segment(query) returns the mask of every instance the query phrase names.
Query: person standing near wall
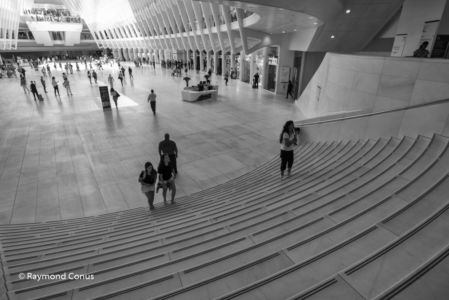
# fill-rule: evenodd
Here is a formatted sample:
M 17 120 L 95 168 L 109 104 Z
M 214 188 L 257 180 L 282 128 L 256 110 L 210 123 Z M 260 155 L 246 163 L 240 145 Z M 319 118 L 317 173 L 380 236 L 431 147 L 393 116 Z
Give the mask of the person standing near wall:
M 291 176 L 291 170 L 293 165 L 294 157 L 294 148 L 297 144 L 297 138 L 295 132 L 294 124 L 291 119 L 284 124 L 279 140 L 281 144 L 280 159 L 281 157 L 281 180 L 284 176 L 284 172 L 287 167 L 287 176 Z

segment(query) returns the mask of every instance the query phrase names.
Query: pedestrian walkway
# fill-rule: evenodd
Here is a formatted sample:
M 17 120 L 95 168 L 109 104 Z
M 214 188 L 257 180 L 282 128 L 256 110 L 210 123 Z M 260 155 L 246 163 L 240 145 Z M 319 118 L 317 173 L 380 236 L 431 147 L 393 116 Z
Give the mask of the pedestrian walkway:
M 97 71 L 100 84 L 107 83 L 107 77 L 111 72 L 115 80 L 114 85 L 120 95 L 118 108 L 103 112 L 99 97 L 98 85 L 90 85 L 83 64 L 79 64 L 82 70 L 68 75 L 73 95 L 69 97 L 61 90 L 61 98 L 55 98 L 52 92 L 45 94 L 40 83 L 41 72 L 27 68 L 27 81 L 36 80 L 39 93 L 44 94 L 44 101 L 36 104 L 30 95 L 24 94 L 18 78 L 0 79 L 1 96 L 0 104 L 0 223 L 14 223 L 46 221 L 87 216 L 144 206 L 146 202 L 138 184 L 137 179 L 145 160 L 158 164 L 158 143 L 166 131 L 177 142 L 180 153 L 178 160 L 179 175 L 176 180 L 178 198 L 218 184 L 242 174 L 277 155 L 279 150 L 277 139 L 283 123 L 288 119 L 299 120 L 303 117 L 294 104 L 267 91 L 251 89 L 249 85 L 233 79 L 226 88 L 222 76 L 212 75 L 212 83 L 218 82 L 220 89 L 217 101 L 183 102 L 180 95 L 185 83 L 181 77 L 170 77 L 171 70 L 149 67 L 133 68 L 133 81 L 127 76 L 123 87 L 119 86 L 117 66 L 104 65 L 104 71 Z M 153 88 L 157 94 L 157 113 L 154 117 L 146 100 L 149 92 Z M 204 73 L 189 72 L 192 85 L 203 79 Z M 51 66 L 52 75 L 62 83 L 62 71 Z M 160 193 L 156 195 L 155 204 L 161 203 L 162 197 Z M 48 87 L 51 83 L 46 77 Z

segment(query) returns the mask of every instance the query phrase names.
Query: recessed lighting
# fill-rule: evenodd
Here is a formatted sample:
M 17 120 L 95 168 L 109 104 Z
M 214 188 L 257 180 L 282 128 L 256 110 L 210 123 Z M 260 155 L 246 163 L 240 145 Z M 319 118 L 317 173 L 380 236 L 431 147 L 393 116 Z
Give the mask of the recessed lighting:
M 282 31 L 283 34 L 287 33 L 285 32 L 287 31 Z
M 329 38 L 334 39 L 335 37 L 335 35 L 331 35 L 331 37 Z
M 310 19 L 315 19 L 311 16 L 307 17 Z
M 297 31 L 297 29 L 292 30 L 295 31 Z
M 351 11 L 352 10 L 348 9 L 344 12 L 347 14 L 351 13 Z
M 318 22 L 313 22 L 314 25 L 318 25 Z

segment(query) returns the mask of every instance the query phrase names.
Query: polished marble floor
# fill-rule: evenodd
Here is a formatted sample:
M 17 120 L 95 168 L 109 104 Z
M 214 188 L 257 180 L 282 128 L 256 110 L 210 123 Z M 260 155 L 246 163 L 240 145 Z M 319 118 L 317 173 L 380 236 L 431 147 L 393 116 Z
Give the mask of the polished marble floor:
M 114 85 L 121 95 L 118 107 L 106 112 L 102 110 L 97 84 L 90 85 L 84 69 L 69 76 L 73 94 L 70 98 L 60 83 L 60 99 L 54 96 L 49 79 L 47 77 L 47 94 L 43 94 L 39 72 L 26 68 L 28 82 L 35 79 L 39 90 L 44 96 L 44 102 L 35 102 L 32 95 L 24 93 L 17 78 L 0 79 L 0 223 L 24 223 L 82 217 L 148 205 L 136 179 L 146 160 L 158 164 L 158 142 L 163 139 L 164 133 L 168 132 L 179 147 L 177 189 L 177 196 L 184 196 L 231 179 L 248 171 L 278 154 L 278 136 L 284 122 L 289 119 L 300 120 L 302 115 L 297 106 L 284 98 L 263 90 L 254 90 L 247 84 L 232 79 L 226 87 L 222 77 L 213 75 L 212 82 L 220 85 L 219 96 L 216 101 L 208 100 L 192 103 L 180 101 L 180 91 L 186 85 L 181 77 L 171 77 L 170 72 L 157 66 L 155 70 L 149 67 L 134 69 L 134 80 L 130 81 L 126 72 L 126 83 L 121 87 L 116 75 L 117 66 L 106 66 L 104 71 L 99 71 L 99 84 L 105 84 L 109 73 L 113 73 L 115 80 Z M 151 88 L 157 93 L 157 115 L 153 116 L 146 99 Z M 160 192 L 155 199 L 156 210 L 165 209 Z M 204 74 L 191 71 L 192 83 L 198 82 Z M 53 75 L 62 83 L 62 71 L 52 68 Z

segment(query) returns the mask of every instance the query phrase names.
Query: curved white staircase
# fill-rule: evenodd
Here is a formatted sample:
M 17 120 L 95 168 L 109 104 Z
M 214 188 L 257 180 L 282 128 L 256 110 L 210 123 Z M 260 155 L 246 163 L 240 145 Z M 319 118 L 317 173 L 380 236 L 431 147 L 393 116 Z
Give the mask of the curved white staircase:
M 292 176 L 282 181 L 279 175 L 279 158 L 275 158 L 249 173 L 223 184 L 177 200 L 177 205 L 156 208 L 150 215 L 142 208 L 91 217 L 43 223 L 0 225 L 0 235 L 5 293 L 10 299 L 215 299 L 287 299 L 372 299 L 376 298 L 419 299 L 419 295 L 447 295 L 449 272 L 449 196 L 449 138 L 436 134 L 430 138 L 425 136 L 332 142 L 317 142 L 300 145 L 295 152 L 295 163 Z M 93 274 L 94 280 L 20 280 L 17 275 L 28 272 L 39 274 Z M 435 282 L 431 279 L 442 276 L 446 279 Z

